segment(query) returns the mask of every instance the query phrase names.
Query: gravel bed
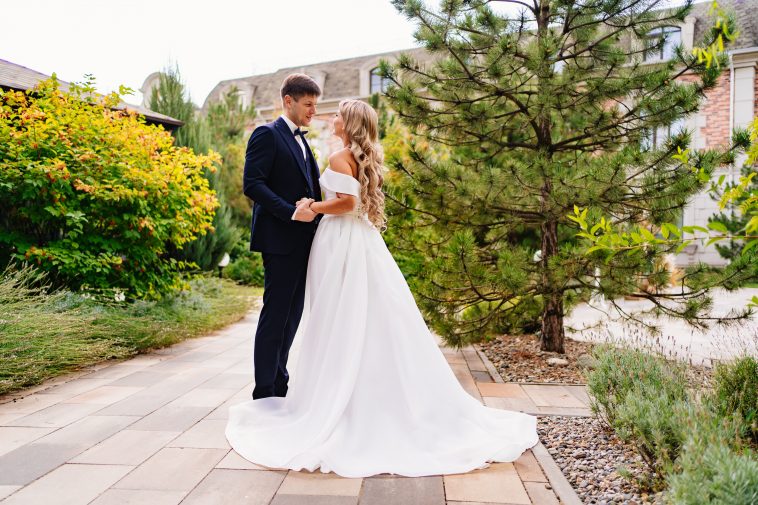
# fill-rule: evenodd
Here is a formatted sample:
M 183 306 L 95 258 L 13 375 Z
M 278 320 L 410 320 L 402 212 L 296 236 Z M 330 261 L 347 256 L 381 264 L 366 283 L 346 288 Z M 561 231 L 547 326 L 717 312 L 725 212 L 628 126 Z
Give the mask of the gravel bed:
M 577 341 L 566 338 L 564 342 L 565 354 L 540 351 L 539 346 L 539 340 L 537 336 L 527 334 L 518 336 L 503 335 L 481 345 L 481 349 L 495 367 L 506 382 L 534 382 L 582 384 L 586 382 L 579 362 L 587 358 L 595 344 Z M 561 365 L 547 363 L 550 358 L 564 359 L 569 363 Z
M 566 337 L 564 342 L 565 354 L 540 351 L 539 340 L 535 335 L 526 334 L 518 336 L 503 335 L 480 345 L 481 349 L 506 382 L 517 382 L 586 384 L 585 372 L 588 366 L 592 366 L 594 360 L 590 355 L 595 343 L 576 341 Z M 684 365 L 689 387 L 710 387 L 713 373 L 713 368 L 689 363 Z M 568 362 L 564 364 L 549 364 L 550 358 L 559 358 Z
M 541 440 L 584 504 L 603 504 L 607 505 L 621 503 L 638 505 L 660 503 L 660 494 L 649 494 L 640 492 L 634 485 L 618 473 L 617 468 L 624 467 L 634 476 L 640 478 L 645 475 L 644 463 L 633 447 L 621 441 L 611 432 L 606 431 L 598 418 L 586 418 L 555 416 L 547 416 L 538 418 L 538 431 Z

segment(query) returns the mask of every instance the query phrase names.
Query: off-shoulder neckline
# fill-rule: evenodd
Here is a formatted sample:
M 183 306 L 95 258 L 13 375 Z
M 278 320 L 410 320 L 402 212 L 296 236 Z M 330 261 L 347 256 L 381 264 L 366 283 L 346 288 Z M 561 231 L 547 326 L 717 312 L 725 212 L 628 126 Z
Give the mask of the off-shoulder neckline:
M 339 172 L 336 171 L 328 167 L 324 170 L 327 171 L 327 170 L 333 173 L 341 176 L 348 177 L 357 182 L 359 182 L 356 178 L 351 175 L 346 174 Z

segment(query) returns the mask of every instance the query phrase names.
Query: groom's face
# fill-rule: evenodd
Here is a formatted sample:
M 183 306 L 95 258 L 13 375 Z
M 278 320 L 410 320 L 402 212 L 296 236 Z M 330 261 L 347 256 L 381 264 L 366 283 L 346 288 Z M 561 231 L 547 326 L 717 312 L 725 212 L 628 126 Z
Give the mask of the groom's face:
M 296 100 L 287 94 L 284 98 L 284 104 L 289 118 L 298 126 L 306 126 L 310 125 L 312 119 L 316 112 L 317 96 L 305 95 L 298 100 Z

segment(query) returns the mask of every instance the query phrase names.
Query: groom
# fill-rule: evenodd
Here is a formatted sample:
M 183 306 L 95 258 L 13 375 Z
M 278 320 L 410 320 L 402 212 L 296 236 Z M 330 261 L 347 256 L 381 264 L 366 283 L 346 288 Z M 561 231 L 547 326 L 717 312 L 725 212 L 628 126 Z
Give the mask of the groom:
M 316 82 L 305 74 L 292 74 L 284 79 L 280 92 L 284 114 L 272 122 L 256 128 L 248 141 L 244 168 L 243 193 L 255 202 L 252 217 L 250 251 L 261 251 L 264 268 L 264 285 L 263 304 L 255 336 L 254 349 L 255 386 L 252 399 L 276 396 L 286 397 L 289 376 L 286 367 L 289 351 L 302 314 L 307 263 L 317 224 L 316 215 L 307 205 L 296 205 L 302 199 L 321 200 L 318 166 L 301 128 L 309 125 L 316 112 L 316 103 L 322 92 Z

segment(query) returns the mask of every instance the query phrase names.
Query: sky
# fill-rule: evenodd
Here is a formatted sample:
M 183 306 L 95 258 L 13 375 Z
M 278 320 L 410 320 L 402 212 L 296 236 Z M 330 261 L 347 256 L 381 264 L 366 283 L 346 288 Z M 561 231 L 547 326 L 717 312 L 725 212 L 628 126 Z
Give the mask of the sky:
M 283 68 L 410 48 L 416 45 L 413 36 L 416 26 L 395 10 L 389 0 L 24 0 L 1 3 L 0 12 L 4 21 L 0 30 L 0 58 L 49 74 L 55 72 L 60 79 L 71 82 L 83 80 L 86 73 L 96 76 L 98 90 L 105 93 L 115 90 L 122 84 L 136 91 L 124 101 L 137 104 L 143 99 L 139 90 L 147 76 L 172 64 L 177 64 L 194 104 L 201 105 L 212 88 L 222 80 L 271 72 Z M 438 4 L 438 0 L 427 0 L 428 4 Z
M 271 72 L 282 68 L 409 48 L 416 45 L 413 37 L 414 25 L 395 10 L 389 0 L 25 0 L 3 3 L 1 10 L 4 21 L 0 30 L 0 58 L 48 74 L 55 72 L 60 79 L 67 81 L 82 81 L 85 74 L 94 74 L 100 92 L 116 90 L 121 83 L 138 91 L 149 74 L 176 62 L 194 103 L 201 105 L 212 88 L 221 80 Z M 141 93 L 125 98 L 130 103 L 141 103 Z

